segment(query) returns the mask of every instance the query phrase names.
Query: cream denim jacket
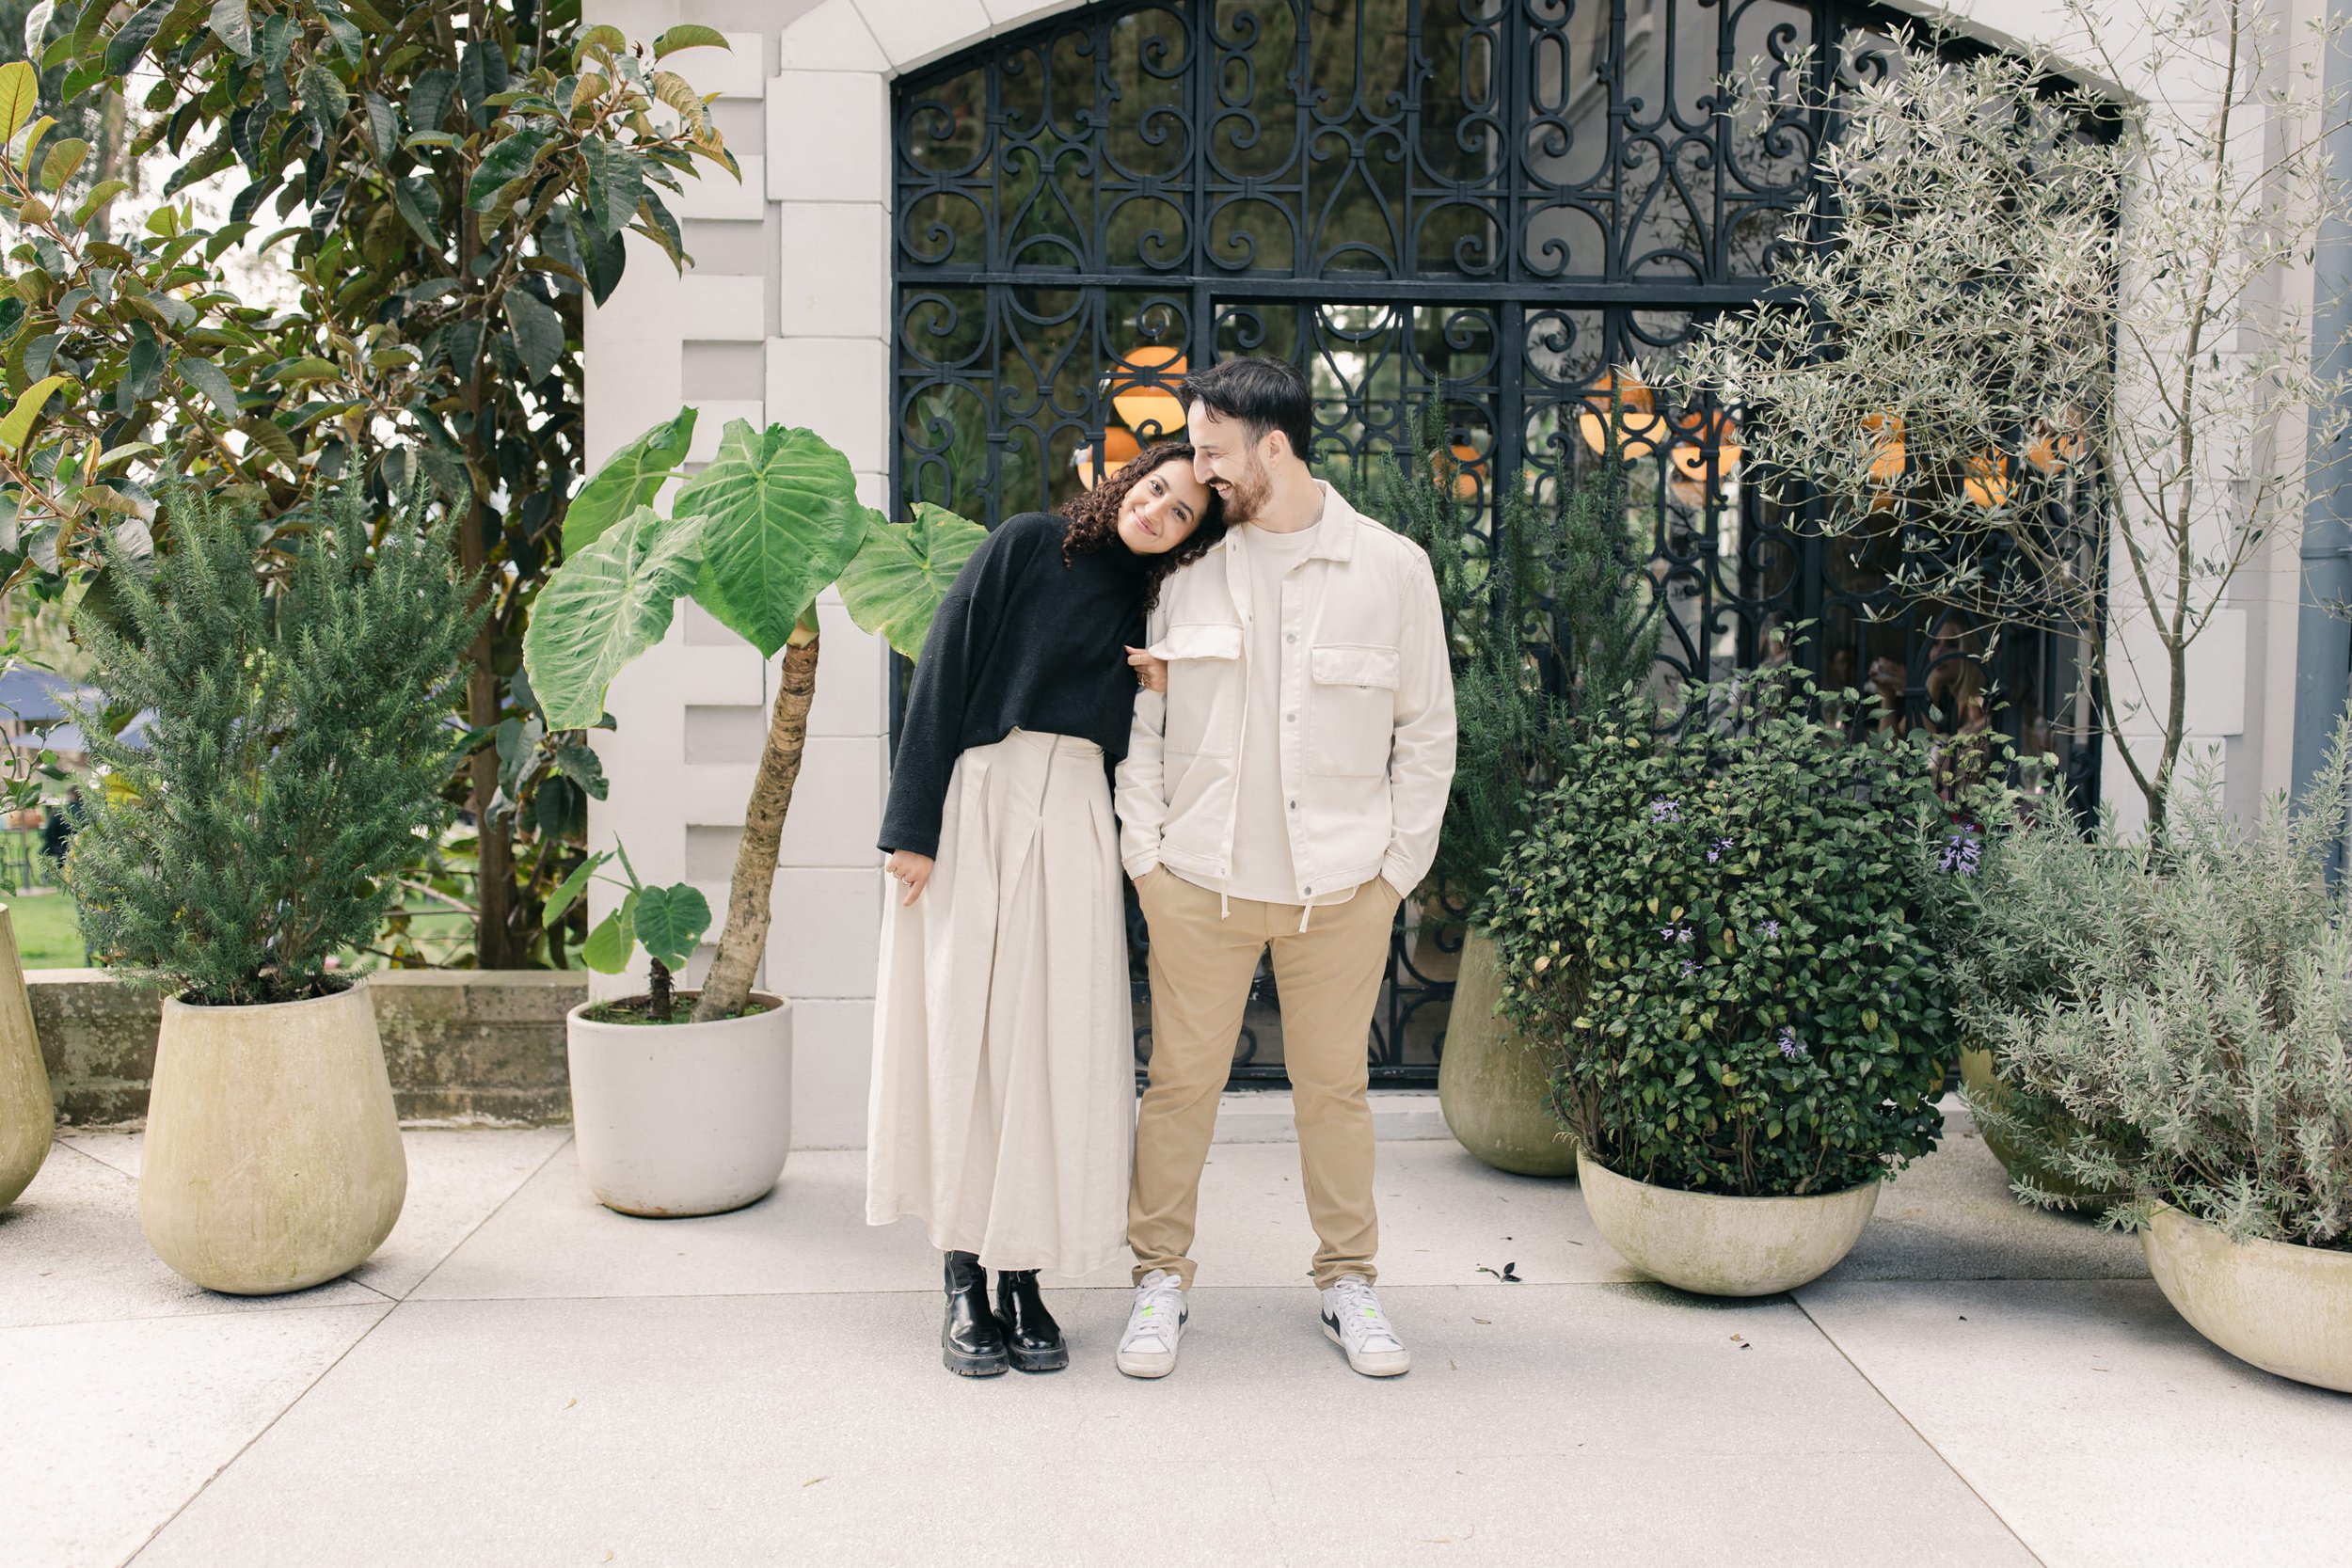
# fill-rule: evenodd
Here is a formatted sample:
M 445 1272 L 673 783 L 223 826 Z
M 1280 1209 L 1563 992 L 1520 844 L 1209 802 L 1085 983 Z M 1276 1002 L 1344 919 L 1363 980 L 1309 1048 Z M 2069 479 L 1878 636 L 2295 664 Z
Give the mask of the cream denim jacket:
M 1285 578 L 1279 604 L 1253 605 L 1246 555 L 1252 531 L 1237 527 L 1200 561 L 1166 580 L 1147 627 L 1151 652 L 1168 663 L 1167 695 L 1139 690 L 1127 754 L 1117 769 L 1116 798 L 1123 865 L 1136 879 L 1162 866 L 1220 892 L 1231 883 L 1239 755 L 1248 689 L 1245 628 L 1254 615 L 1279 615 L 1282 626 L 1280 767 L 1300 905 L 1340 902 L 1377 874 L 1401 896 L 1411 894 L 1432 863 L 1455 760 L 1455 717 L 1444 626 L 1430 564 L 1419 546 L 1358 513 L 1325 483 L 1325 507 L 1313 551 Z

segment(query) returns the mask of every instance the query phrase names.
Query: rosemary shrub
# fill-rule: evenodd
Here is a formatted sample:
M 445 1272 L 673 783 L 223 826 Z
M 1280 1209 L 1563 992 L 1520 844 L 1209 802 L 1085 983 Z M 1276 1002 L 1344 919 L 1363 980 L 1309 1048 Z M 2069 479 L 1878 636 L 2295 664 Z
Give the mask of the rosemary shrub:
M 2330 890 L 2321 871 L 2344 832 L 2344 803 L 2352 787 L 2352 727 L 2343 728 L 2309 798 L 2326 807 L 2296 813 L 2275 798 L 2250 827 L 2223 808 L 2209 769 L 2192 769 L 2153 845 L 2082 839 L 2059 822 L 2027 827 L 2003 847 L 2002 888 L 2034 953 L 2003 960 L 2046 966 L 2051 985 L 1989 992 L 1967 1007 L 2019 1099 L 1970 1095 L 1970 1109 L 1988 1132 L 2012 1140 L 2044 1167 L 2083 1187 L 2123 1195 L 2106 1215 L 2108 1224 L 2137 1228 L 2158 1203 L 2172 1205 L 2243 1240 L 2260 1238 L 2352 1251 L 2352 940 L 2343 887 Z M 2057 1136 L 2034 1102 L 2056 1105 L 2089 1135 Z M 2026 1175 L 2015 1182 L 2021 1196 L 2048 1205 L 2064 1199 Z
M 1924 878 L 1950 874 L 1948 813 L 1932 790 L 1924 736 L 1851 740 L 1812 720 L 1809 679 L 1793 673 L 1758 687 L 1695 689 L 1681 730 L 1659 734 L 1645 704 L 1585 729 L 1564 749 L 1560 783 L 1535 800 L 1531 824 L 1514 842 L 1479 919 L 1497 939 L 1503 1014 L 1555 1058 L 1554 1103 L 1589 1153 L 1614 1172 L 1657 1186 L 1739 1196 L 1798 1196 L 1849 1189 L 1933 1148 L 1942 1120 L 1933 1101 L 1947 1043 L 1947 1006 L 1940 959 L 1918 921 Z
M 171 498 L 170 542 L 147 578 L 122 558 L 108 569 L 120 623 L 82 612 L 74 629 L 92 656 L 103 710 L 77 713 L 94 762 L 108 771 L 65 868 L 94 956 L 203 1005 L 251 1005 L 308 999 L 341 988 L 329 958 L 370 944 L 397 890 L 396 876 L 448 816 L 441 789 L 464 739 L 450 723 L 452 674 L 479 621 L 443 529 L 428 525 L 416 491 L 374 543 L 356 506 L 336 501 L 273 583 L 255 560 L 256 519 L 241 501 L 184 491 Z M 104 713 L 151 715 L 138 744 L 126 743 L 104 721 Z

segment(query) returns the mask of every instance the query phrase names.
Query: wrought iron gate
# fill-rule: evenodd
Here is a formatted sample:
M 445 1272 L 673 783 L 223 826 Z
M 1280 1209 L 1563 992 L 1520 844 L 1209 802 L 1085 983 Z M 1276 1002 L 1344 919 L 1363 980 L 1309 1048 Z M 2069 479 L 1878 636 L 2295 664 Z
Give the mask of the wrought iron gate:
M 1276 353 L 1307 368 L 1317 392 L 1315 459 L 1334 478 L 1396 446 L 1430 387 L 1442 398 L 1465 485 L 1549 493 L 1597 455 L 1600 417 L 1614 408 L 1652 551 L 1651 581 L 1668 617 L 1663 662 L 1700 679 L 1800 656 L 1836 684 L 1876 685 L 1918 711 L 1986 653 L 1967 627 L 1901 614 L 1866 545 L 1823 542 L 1737 482 L 1737 428 L 1719 410 L 1673 408 L 1633 368 L 1674 352 L 1708 314 L 1758 298 L 1782 226 L 1804 199 L 1820 126 L 1810 115 L 1728 111 L 1722 79 L 1755 60 L 1770 72 L 1867 71 L 1899 14 L 1822 0 L 1108 0 L 1040 23 L 900 80 L 894 102 L 896 490 L 989 522 L 1068 499 L 1093 470 L 1183 422 L 1171 389 L 1187 367 L 1236 353 Z M 1459 935 L 1406 911 L 1370 1047 L 1375 1079 L 1432 1078 Z M 2003 726 L 2038 748 L 2058 743 L 2050 709 L 2073 690 L 2065 647 L 2022 637 L 2000 644 Z M 1278 1077 L 1271 1006 L 1253 1006 L 1234 1076 Z M 1818 627 L 1800 651 L 1789 629 Z

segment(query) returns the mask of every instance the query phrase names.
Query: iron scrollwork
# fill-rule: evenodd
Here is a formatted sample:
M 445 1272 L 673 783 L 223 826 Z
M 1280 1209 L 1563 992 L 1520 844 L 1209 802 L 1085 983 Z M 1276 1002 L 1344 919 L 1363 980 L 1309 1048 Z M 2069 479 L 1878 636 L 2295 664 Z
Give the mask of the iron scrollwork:
M 1432 389 L 1443 400 L 1462 482 L 1484 499 L 1511 485 L 1544 499 L 1598 462 L 1596 419 L 1628 417 L 1630 524 L 1649 541 L 1650 584 L 1666 615 L 1661 661 L 1674 675 L 1708 679 L 1799 657 L 1835 684 L 1881 685 L 1908 714 L 1927 712 L 1963 666 L 1994 665 L 2008 728 L 2035 744 L 2052 744 L 2046 707 L 2072 689 L 2064 647 L 1911 616 L 1887 594 L 1869 540 L 1827 542 L 1738 481 L 1736 426 L 1724 409 L 1672 407 L 1630 369 L 1672 356 L 1703 320 L 1761 295 L 1788 217 L 1804 204 L 1821 125 L 1808 112 L 1757 108 L 1723 89 L 1734 70 L 1867 73 L 1870 48 L 1901 16 L 1836 0 L 1104 0 L 1019 30 L 899 81 L 895 103 L 896 492 L 994 522 L 1068 499 L 1096 471 L 1183 422 L 1170 390 L 1188 366 L 1236 353 L 1277 353 L 1308 369 L 1317 393 L 1315 459 L 1335 478 L 1394 449 Z M 1375 1079 L 1426 1082 L 1435 1074 L 1460 915 L 1435 901 L 1402 919 L 1370 1051 Z M 1279 1012 L 1263 974 L 1236 1057 L 1235 1077 L 1279 1077 Z

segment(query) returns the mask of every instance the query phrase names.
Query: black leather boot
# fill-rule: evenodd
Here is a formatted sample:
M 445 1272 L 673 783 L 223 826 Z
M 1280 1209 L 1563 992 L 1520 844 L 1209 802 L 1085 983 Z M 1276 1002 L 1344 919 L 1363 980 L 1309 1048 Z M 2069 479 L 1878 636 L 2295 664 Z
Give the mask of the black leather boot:
M 996 1316 L 1007 1340 L 1011 1366 L 1025 1372 L 1041 1372 L 1066 1369 L 1069 1359 L 1067 1347 L 1057 1324 L 1043 1304 L 1037 1283 L 1037 1271 L 1000 1271 L 997 1283 Z
M 974 1253 L 947 1252 L 945 1264 L 946 1313 L 942 1333 L 943 1359 L 948 1370 L 963 1376 L 980 1377 L 1003 1374 L 1009 1365 L 1005 1335 L 989 1307 L 986 1273 Z

